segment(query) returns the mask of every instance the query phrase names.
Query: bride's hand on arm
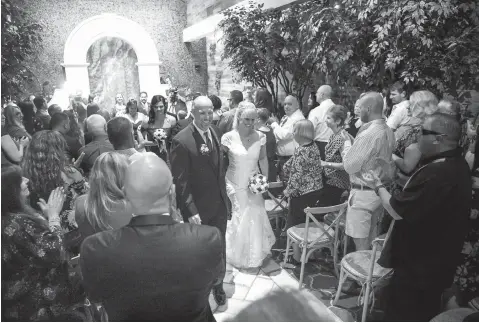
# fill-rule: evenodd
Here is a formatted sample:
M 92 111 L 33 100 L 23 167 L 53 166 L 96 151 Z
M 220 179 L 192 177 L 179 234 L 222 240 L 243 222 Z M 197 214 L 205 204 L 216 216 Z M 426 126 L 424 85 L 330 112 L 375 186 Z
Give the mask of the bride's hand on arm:
M 189 220 L 189 223 L 201 225 L 201 219 L 199 215 L 200 214 L 195 214 L 197 215 L 194 215 L 190 217 L 189 216 L 188 222 Z

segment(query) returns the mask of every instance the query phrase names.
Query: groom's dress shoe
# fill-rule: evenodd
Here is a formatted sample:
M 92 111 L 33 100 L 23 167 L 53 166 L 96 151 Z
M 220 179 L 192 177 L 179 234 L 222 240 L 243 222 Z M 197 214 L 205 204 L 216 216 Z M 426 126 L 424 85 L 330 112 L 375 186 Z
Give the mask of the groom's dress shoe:
M 218 285 L 213 287 L 213 295 L 215 300 L 218 305 L 218 306 L 222 306 L 226 304 L 226 298 L 227 300 L 226 294 L 221 283 Z

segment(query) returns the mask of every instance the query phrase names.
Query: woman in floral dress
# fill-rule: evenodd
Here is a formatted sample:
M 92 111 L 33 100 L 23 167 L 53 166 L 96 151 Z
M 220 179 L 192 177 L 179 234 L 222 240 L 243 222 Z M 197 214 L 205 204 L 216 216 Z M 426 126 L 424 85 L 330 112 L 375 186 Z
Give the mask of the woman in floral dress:
M 54 131 L 45 130 L 35 133 L 25 154 L 22 166 L 24 176 L 29 179 L 29 187 L 31 194 L 30 199 L 30 203 L 33 208 L 39 209 L 37 204 L 40 198 L 47 199 L 51 191 L 57 187 L 63 187 L 66 196 L 60 216 L 61 224 L 62 229 L 67 232 L 77 229 L 77 225 L 74 218 L 74 211 L 75 202 L 77 197 L 86 193 L 88 189 L 88 186 L 80 171 L 73 166 L 66 163 L 64 150 L 66 143 L 61 134 Z
M 48 202 L 42 199 L 39 200 L 39 207 L 44 215 L 39 214 L 28 205 L 27 200 L 29 195 L 28 180 L 22 176 L 20 167 L 13 165 L 2 169 L 2 316 L 2 320 L 11 321 L 49 321 L 66 319 L 65 314 L 82 302 L 85 296 L 80 284 L 80 277 L 73 272 L 69 273 L 66 253 L 64 248 L 59 216 L 63 205 L 64 193 L 61 187 L 55 188 L 48 196 Z

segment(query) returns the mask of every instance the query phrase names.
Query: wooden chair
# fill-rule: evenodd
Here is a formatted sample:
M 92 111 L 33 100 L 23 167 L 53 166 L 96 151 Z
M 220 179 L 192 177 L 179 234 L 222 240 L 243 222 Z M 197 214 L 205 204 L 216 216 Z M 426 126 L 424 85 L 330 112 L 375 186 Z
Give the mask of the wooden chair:
M 358 302 L 361 302 L 361 296 L 363 296 L 363 303 L 362 322 L 365 322 L 371 295 L 373 299 L 371 310 L 374 306 L 374 288 L 392 275 L 392 269 L 382 267 L 376 262 L 380 257 L 382 248 L 390 237 L 395 221 L 393 220 L 386 234 L 378 237 L 372 242 L 373 249 L 353 252 L 345 255 L 341 261 L 341 269 L 337 293 L 331 305 L 336 305 L 339 300 L 342 288 L 344 283 L 348 277 L 358 282 L 363 286 Z
M 328 207 L 305 208 L 304 212 L 306 213 L 306 223 L 292 227 L 287 230 L 287 239 L 286 254 L 284 259 L 283 267 L 285 266 L 292 243 L 296 243 L 302 249 L 301 262 L 301 268 L 299 284 L 301 290 L 304 277 L 304 267 L 312 253 L 316 250 L 324 248 L 328 248 L 335 259 L 335 269 L 337 262 L 337 251 L 336 247 L 339 245 L 335 243 L 338 236 L 335 232 L 337 232 L 337 226 L 347 209 L 347 202 L 342 204 Z M 315 215 L 328 214 L 334 212 L 339 213 L 331 224 L 320 223 L 314 216 Z M 309 223 L 313 220 L 313 224 Z
M 279 238 L 284 232 L 286 227 L 286 223 L 289 206 L 287 198 L 283 196 L 281 199 L 278 198 L 273 195 L 270 190 L 273 189 L 283 188 L 284 184 L 281 182 L 270 182 L 269 187 L 268 194 L 271 200 L 265 200 L 265 205 L 267 212 L 268 217 L 276 237 Z

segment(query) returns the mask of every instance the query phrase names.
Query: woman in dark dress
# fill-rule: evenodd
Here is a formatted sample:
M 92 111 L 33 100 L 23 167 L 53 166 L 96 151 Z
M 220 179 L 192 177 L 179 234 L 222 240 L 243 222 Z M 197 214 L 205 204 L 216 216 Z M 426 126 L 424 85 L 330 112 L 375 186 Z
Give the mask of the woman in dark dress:
M 268 109 L 264 108 L 260 108 L 258 111 L 258 115 L 259 117 L 256 124 L 256 130 L 260 131 L 266 135 L 266 150 L 268 161 L 268 182 L 276 182 L 277 178 L 276 157 L 276 139 L 272 130 L 266 123 L 270 117 L 270 113 Z
M 29 192 L 26 178 L 22 177 L 20 166 L 10 166 L 2 169 L 2 320 L 10 321 L 48 321 L 63 320 L 62 315 L 66 314 L 73 307 L 82 302 L 85 296 L 81 287 L 81 278 L 74 272 L 69 273 L 68 266 L 68 258 L 64 248 L 62 231 L 59 218 L 63 203 L 64 195 L 62 188 L 56 188 L 48 196 L 48 202 L 40 199 L 39 206 L 43 215 L 29 207 L 27 200 Z
M 168 152 L 171 142 L 171 135 L 173 127 L 176 125 L 176 119 L 170 115 L 166 113 L 167 109 L 167 103 L 165 98 L 159 94 L 152 97 L 150 108 L 148 121 L 144 121 L 141 128 L 143 136 L 149 141 L 157 143 L 154 145 L 147 147 L 147 151 L 153 152 L 169 164 Z M 153 135 L 157 129 L 162 129 L 166 131 L 167 139 L 163 141 L 156 140 Z

